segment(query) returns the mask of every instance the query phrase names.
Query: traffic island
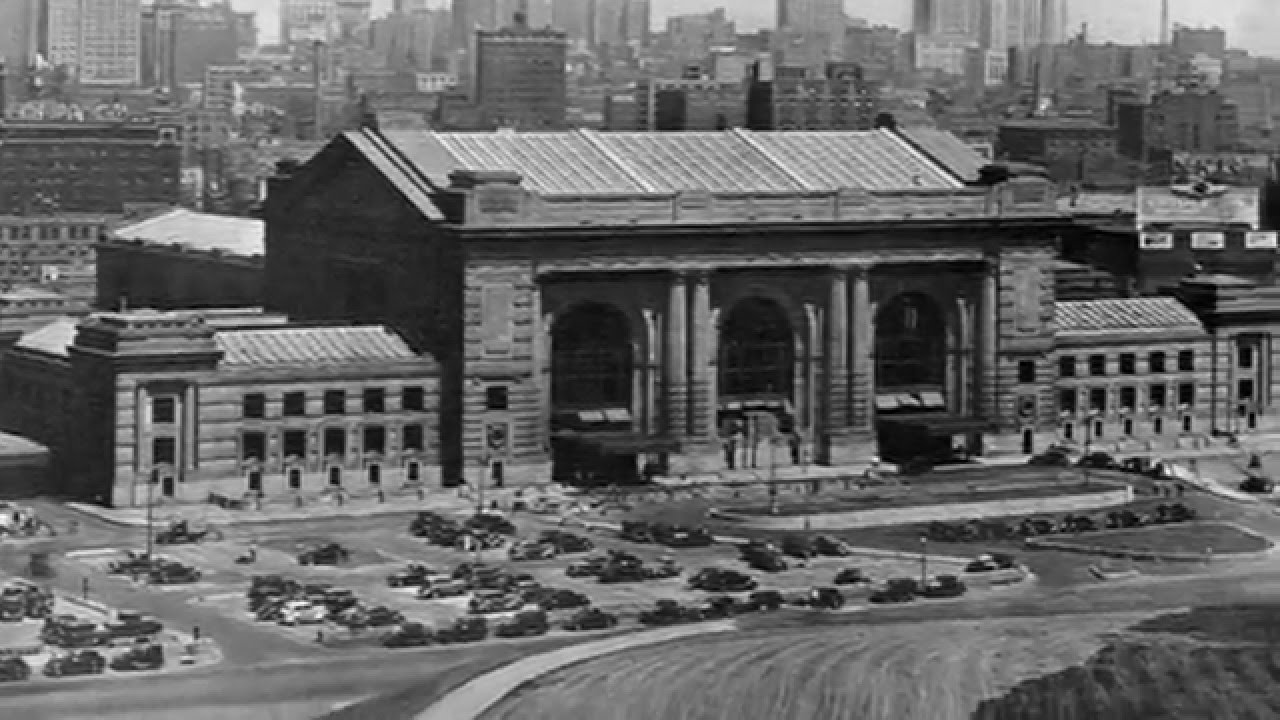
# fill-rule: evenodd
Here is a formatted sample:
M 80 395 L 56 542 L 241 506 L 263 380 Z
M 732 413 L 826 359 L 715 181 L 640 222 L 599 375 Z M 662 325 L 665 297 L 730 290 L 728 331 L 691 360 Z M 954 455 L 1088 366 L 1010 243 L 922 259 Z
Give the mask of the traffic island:
M 1087 533 L 1071 536 L 1057 536 L 1049 538 L 1029 538 L 1024 542 L 1029 549 L 1053 550 L 1135 560 L 1175 562 L 1208 562 L 1215 558 L 1237 559 L 1256 556 L 1270 550 L 1274 546 L 1271 541 L 1238 525 L 1219 522 L 1197 522 Z

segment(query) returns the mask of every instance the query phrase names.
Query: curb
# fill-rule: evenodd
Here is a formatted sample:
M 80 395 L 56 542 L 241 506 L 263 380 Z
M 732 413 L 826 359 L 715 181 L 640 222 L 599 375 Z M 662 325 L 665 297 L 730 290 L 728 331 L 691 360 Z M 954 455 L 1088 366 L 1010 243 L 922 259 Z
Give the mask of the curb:
M 475 678 L 457 688 L 416 716 L 416 720 L 475 720 L 526 684 L 539 678 L 569 666 L 615 653 L 666 642 L 733 630 L 737 624 L 731 621 L 678 626 L 614 637 L 567 647 L 525 658 Z

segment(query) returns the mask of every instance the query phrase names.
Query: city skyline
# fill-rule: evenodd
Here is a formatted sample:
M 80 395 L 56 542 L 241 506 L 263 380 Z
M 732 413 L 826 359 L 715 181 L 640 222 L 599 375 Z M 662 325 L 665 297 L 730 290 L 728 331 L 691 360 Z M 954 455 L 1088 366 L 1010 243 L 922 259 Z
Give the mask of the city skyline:
M 1280 14 L 1274 13 L 1274 0 L 1219 0 L 1211 4 L 1196 0 L 1170 0 L 1171 22 L 1193 25 L 1217 25 L 1226 29 L 1231 46 L 1244 48 L 1254 54 L 1280 56 Z M 1159 0 L 1071 0 L 1069 36 L 1078 33 L 1083 23 L 1087 23 L 1092 41 L 1129 43 L 1154 42 L 1158 39 Z M 775 21 L 776 0 L 652 0 L 654 29 L 665 27 L 665 18 L 677 14 L 706 12 L 722 6 L 743 31 L 772 27 Z M 846 11 L 850 16 L 863 18 L 874 24 L 890 24 L 905 28 L 910 26 L 910 2 L 905 0 L 895 3 L 882 0 L 845 0 Z M 265 42 L 273 41 L 277 33 L 279 0 L 232 0 L 232 5 L 240 10 L 251 10 L 259 13 L 258 24 Z M 389 12 L 393 0 L 373 0 L 374 17 Z M 445 0 L 430 0 L 433 6 L 443 6 Z

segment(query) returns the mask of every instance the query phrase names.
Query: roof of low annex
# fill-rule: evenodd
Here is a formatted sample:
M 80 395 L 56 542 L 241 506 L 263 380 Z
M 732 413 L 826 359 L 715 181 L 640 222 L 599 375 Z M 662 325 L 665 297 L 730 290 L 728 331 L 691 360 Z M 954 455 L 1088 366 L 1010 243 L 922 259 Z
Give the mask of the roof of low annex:
M 246 258 L 260 257 L 265 254 L 265 224 L 261 219 L 219 215 L 197 212 L 182 208 L 175 208 L 167 212 L 132 224 L 119 227 L 112 234 L 121 241 L 136 241 L 155 246 L 175 246 L 198 252 L 217 252 L 227 255 Z
M 1175 297 L 1137 297 L 1132 298 L 1107 299 L 1058 302 L 1055 307 L 1055 320 L 1058 334 L 1066 336 L 1081 334 L 1112 333 L 1133 333 L 1204 332 L 1203 324 L 1192 311 Z

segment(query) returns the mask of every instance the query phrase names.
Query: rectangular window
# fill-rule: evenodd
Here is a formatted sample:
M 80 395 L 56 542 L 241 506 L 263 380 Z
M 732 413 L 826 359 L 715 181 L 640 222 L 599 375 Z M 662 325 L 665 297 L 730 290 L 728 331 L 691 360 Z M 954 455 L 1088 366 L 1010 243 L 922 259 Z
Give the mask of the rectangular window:
M 1106 355 L 1091 355 L 1089 358 L 1089 370 L 1091 376 L 1106 376 Z
M 1194 351 L 1190 350 L 1183 350 L 1178 353 L 1178 372 L 1189 372 L 1194 371 L 1195 367 L 1194 356 Z
M 1119 356 L 1119 370 L 1121 374 L 1128 375 L 1132 375 L 1136 373 L 1136 355 L 1132 353 L 1124 353 Z
M 385 390 L 382 388 L 366 388 L 363 392 L 363 407 L 365 413 L 381 413 L 385 412 Z
M 1026 360 L 1018 362 L 1018 382 L 1025 384 L 1036 383 L 1036 367 L 1034 361 Z
M 152 424 L 173 424 L 176 420 L 176 399 L 171 396 L 152 397 Z
M 241 455 L 241 460 L 253 460 L 264 461 L 266 457 L 266 437 L 264 433 L 258 432 L 247 432 L 242 434 L 241 446 L 242 450 Z
M 307 435 L 305 431 L 299 430 L 286 430 L 283 434 L 283 453 L 286 458 L 291 457 L 302 459 L 306 457 L 307 441 Z
M 403 451 L 422 451 L 424 448 L 424 434 L 422 425 L 416 424 L 413 424 L 404 426 L 403 435 Z
M 157 465 L 166 464 L 172 466 L 176 465 L 177 461 L 176 456 L 176 440 L 172 437 L 157 437 L 153 439 L 153 455 L 152 459 L 153 465 Z
M 1107 390 L 1104 388 L 1093 388 L 1089 390 L 1090 408 L 1091 412 L 1105 413 L 1107 402 Z
M 1254 380 L 1245 378 L 1247 379 L 1239 379 L 1237 389 L 1238 400 L 1241 402 L 1249 402 L 1253 400 L 1254 396 Z
M 1120 407 L 1125 410 L 1132 411 L 1136 409 L 1137 401 L 1137 390 L 1133 387 L 1122 387 L 1120 390 Z
M 1237 348 L 1238 362 L 1238 367 L 1242 369 L 1251 369 L 1253 366 L 1253 350 L 1252 346 L 1241 346 Z
M 386 433 L 384 426 L 374 426 L 366 426 L 363 430 L 363 452 L 368 453 L 374 452 L 379 453 L 385 453 Z
M 288 392 L 283 395 L 283 404 L 282 411 L 284 416 L 289 417 L 298 417 L 306 415 L 306 396 L 305 392 Z
M 425 397 L 424 389 L 418 385 L 411 387 L 404 387 L 402 390 L 402 409 L 406 411 L 424 411 Z
M 508 388 L 505 386 L 491 386 L 486 389 L 486 409 L 491 410 L 504 410 L 508 409 Z
M 1074 388 L 1059 390 L 1059 408 L 1060 412 L 1065 412 L 1071 414 L 1075 414 L 1077 410 L 1077 404 L 1078 394 Z
M 325 392 L 323 402 L 325 415 L 341 415 L 345 413 L 346 397 L 345 391 L 341 390 L 330 390 Z
M 243 417 L 247 419 L 261 419 L 265 417 L 265 395 L 261 393 L 250 393 L 243 396 L 242 407 L 243 413 Z
M 1156 351 L 1149 354 L 1148 362 L 1150 373 L 1162 373 L 1166 372 L 1166 358 L 1165 353 Z
M 325 428 L 323 439 L 323 448 L 325 456 L 345 456 L 346 450 L 346 433 L 345 429 L 338 427 Z
M 1076 358 L 1073 356 L 1061 356 L 1058 361 L 1059 373 L 1059 377 L 1068 378 L 1076 376 Z
M 1185 406 L 1190 407 L 1194 406 L 1195 398 L 1195 383 L 1181 383 L 1178 387 L 1178 401 L 1180 406 Z
M 1162 408 L 1166 407 L 1167 401 L 1167 387 L 1163 384 L 1152 384 L 1148 390 L 1148 403 L 1149 407 Z

